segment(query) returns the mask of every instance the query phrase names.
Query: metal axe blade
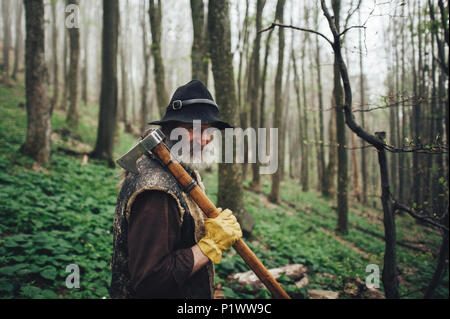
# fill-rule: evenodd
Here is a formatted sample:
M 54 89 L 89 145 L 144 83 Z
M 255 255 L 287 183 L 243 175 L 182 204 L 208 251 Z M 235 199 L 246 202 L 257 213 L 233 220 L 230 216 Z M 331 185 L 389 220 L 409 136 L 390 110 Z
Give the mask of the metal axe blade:
M 150 151 L 164 140 L 165 136 L 160 129 L 156 129 L 147 136 L 133 147 L 126 153 L 117 160 L 118 165 L 125 169 L 125 170 L 133 172 L 134 174 L 138 174 L 139 170 L 137 166 L 137 161 L 145 152 Z

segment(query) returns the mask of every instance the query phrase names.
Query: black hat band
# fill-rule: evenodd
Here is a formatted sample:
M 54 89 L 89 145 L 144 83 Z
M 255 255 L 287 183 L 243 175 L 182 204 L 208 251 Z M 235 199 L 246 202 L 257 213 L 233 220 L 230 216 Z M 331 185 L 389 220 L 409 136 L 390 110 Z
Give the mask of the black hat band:
M 184 101 L 178 100 L 174 100 L 171 105 L 172 109 L 175 110 L 180 110 L 183 106 L 193 104 L 207 104 L 215 106 L 218 110 L 218 108 L 217 104 L 213 101 L 208 99 L 191 99 L 187 100 L 182 100 Z

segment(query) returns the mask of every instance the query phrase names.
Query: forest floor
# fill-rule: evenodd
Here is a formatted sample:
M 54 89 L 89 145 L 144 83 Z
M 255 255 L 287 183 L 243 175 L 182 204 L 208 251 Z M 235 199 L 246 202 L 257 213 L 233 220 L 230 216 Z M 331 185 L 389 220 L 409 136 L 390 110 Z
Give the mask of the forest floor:
M 86 153 L 95 143 L 97 114 L 95 105 L 80 105 L 81 121 L 74 133 L 66 129 L 64 112 L 56 109 L 52 118 L 52 163 L 45 167 L 38 167 L 28 158 L 20 155 L 17 151 L 25 139 L 26 127 L 25 97 L 23 84 L 6 88 L 0 85 L 0 298 L 107 298 L 110 275 L 109 263 L 112 251 L 112 224 L 121 169 L 110 169 L 102 162 L 68 154 L 61 149 L 73 149 Z M 381 272 L 383 266 L 384 234 L 381 210 L 350 202 L 348 235 L 335 233 L 337 219 L 334 200 L 323 197 L 313 190 L 302 192 L 298 182 L 286 177 L 281 187 L 282 202 L 278 205 L 267 202 L 267 195 L 270 191 L 270 178 L 263 175 L 261 192 L 254 192 L 249 187 L 249 181 L 244 182 L 244 197 L 246 208 L 256 222 L 250 238 L 244 239 L 268 269 L 293 264 L 303 264 L 307 269 L 308 284 L 301 288 L 295 285 L 296 281 L 283 275 L 278 279 L 287 292 L 294 298 L 309 298 L 311 289 L 329 290 L 339 293 L 339 298 L 374 298 L 381 294 L 367 294 L 364 284 L 367 276 L 366 267 L 372 263 L 380 268 L 380 289 L 382 293 Z M 409 215 L 397 215 L 398 259 L 400 294 L 402 298 L 421 298 L 433 274 L 441 238 L 438 231 L 416 223 Z M 225 298 L 271 298 L 267 289 L 244 286 L 230 279 L 230 275 L 249 270 L 235 251 L 229 250 L 216 268 L 216 284 Z M 80 288 L 66 288 L 66 266 L 77 263 L 80 269 Z M 136 138 L 119 130 L 116 140 L 116 155 L 124 153 L 135 143 Z M 214 203 L 217 196 L 217 169 L 203 175 L 208 194 Z M 448 272 L 435 293 L 436 298 L 449 298 Z

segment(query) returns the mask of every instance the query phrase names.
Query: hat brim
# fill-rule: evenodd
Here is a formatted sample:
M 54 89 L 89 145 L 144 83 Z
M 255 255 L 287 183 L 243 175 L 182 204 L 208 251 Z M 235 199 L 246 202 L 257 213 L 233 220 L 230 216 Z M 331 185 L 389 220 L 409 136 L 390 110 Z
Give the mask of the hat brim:
M 235 128 L 227 122 L 221 120 L 218 116 L 217 111 L 214 107 L 209 106 L 205 108 L 200 105 L 195 105 L 183 107 L 181 110 L 174 112 L 166 112 L 162 120 L 149 122 L 148 124 L 153 125 L 161 125 L 178 122 L 188 124 L 192 124 L 194 120 L 200 120 L 202 125 L 210 125 L 220 130 L 227 128 Z

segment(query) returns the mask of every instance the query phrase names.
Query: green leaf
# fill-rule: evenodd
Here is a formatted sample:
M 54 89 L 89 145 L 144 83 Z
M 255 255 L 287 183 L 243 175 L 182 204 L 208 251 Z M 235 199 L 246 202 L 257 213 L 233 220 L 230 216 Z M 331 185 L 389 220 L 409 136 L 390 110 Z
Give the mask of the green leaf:
M 59 298 L 57 294 L 54 291 L 46 289 L 44 290 L 42 290 L 41 295 L 46 298 L 49 299 L 57 299 Z
M 55 280 L 57 276 L 57 270 L 55 267 L 51 266 L 48 266 L 40 273 L 42 277 L 51 280 Z
M 34 286 L 28 285 L 21 287 L 21 295 L 25 297 L 35 298 L 39 296 L 42 290 L 39 288 Z

